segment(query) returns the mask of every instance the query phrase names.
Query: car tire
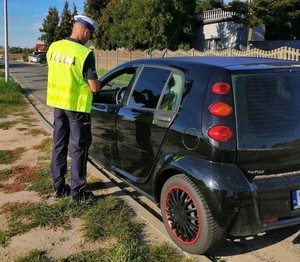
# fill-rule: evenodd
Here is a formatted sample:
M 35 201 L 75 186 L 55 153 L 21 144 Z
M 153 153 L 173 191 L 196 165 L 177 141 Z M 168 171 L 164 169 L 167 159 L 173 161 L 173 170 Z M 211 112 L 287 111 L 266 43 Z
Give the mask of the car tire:
M 218 225 L 213 218 L 206 201 L 199 189 L 185 174 L 180 174 L 171 177 L 167 180 L 162 189 L 160 203 L 163 220 L 168 233 L 177 246 L 185 251 L 192 254 L 203 254 L 215 249 L 221 245 L 225 239 L 225 233 Z

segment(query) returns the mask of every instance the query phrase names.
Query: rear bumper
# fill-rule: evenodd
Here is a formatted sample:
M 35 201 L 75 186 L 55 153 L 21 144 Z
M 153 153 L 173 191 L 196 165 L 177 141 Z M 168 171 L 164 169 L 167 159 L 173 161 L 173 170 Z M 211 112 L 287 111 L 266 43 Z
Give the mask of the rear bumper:
M 268 223 L 264 223 L 262 224 L 263 228 L 263 231 L 265 231 L 269 230 L 282 228 L 290 226 L 292 226 L 300 224 L 300 216 L 296 216 L 298 217 L 284 219 L 276 222 Z
M 245 236 L 254 235 L 263 232 L 267 231 L 296 225 L 300 224 L 300 215 L 298 214 L 295 216 L 282 218 L 278 217 L 278 220 L 273 222 L 263 222 L 260 218 L 260 212 L 255 212 L 254 204 L 252 207 L 251 205 L 246 208 L 242 209 L 237 213 L 235 219 L 232 221 L 231 226 L 223 229 L 230 235 L 237 236 Z
M 266 231 L 300 224 L 300 209 L 293 209 L 292 204 L 291 191 L 300 189 L 300 172 L 292 172 L 290 173 L 285 173 L 260 177 L 255 177 L 253 180 L 249 181 L 249 187 L 251 194 L 251 200 L 240 199 L 241 207 L 233 224 L 232 228 L 228 228 L 231 235 L 242 236 L 255 234 Z

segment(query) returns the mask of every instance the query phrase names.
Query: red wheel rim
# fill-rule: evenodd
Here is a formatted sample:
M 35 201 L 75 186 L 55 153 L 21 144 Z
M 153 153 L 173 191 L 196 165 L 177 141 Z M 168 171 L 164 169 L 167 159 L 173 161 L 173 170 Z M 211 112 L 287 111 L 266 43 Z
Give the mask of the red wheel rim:
M 198 239 L 200 235 L 201 231 L 200 224 L 200 213 L 194 199 L 190 193 L 184 188 L 179 186 L 174 186 L 169 188 L 165 196 L 164 201 L 164 215 L 168 223 L 169 228 L 177 240 L 185 244 L 190 245 L 194 244 Z

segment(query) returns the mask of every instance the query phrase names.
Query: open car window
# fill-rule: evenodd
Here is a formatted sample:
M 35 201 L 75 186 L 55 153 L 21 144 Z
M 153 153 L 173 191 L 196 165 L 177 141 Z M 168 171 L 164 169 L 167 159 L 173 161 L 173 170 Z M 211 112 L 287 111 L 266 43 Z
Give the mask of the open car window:
M 93 103 L 117 104 L 120 103 L 127 88 L 130 84 L 133 79 L 136 72 L 136 68 L 129 68 L 131 69 L 123 70 L 119 71 L 110 76 L 109 76 L 101 82 L 102 87 L 101 88 L 100 92 L 94 96 Z

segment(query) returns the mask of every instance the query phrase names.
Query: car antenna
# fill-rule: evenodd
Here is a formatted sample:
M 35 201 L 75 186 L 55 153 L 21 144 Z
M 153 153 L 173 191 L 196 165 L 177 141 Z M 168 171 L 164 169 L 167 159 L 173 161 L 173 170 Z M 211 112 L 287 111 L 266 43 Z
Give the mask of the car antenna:
M 177 33 L 177 31 L 176 29 L 169 43 L 165 49 L 163 54 L 161 58 L 165 58 L 164 57 L 167 51 L 169 46 L 172 42 L 174 38 L 176 33 Z

